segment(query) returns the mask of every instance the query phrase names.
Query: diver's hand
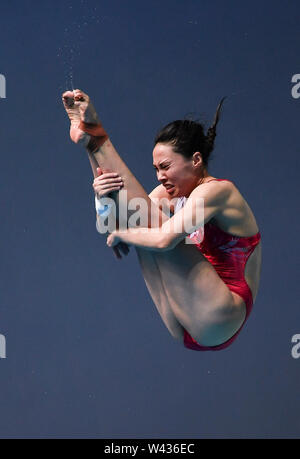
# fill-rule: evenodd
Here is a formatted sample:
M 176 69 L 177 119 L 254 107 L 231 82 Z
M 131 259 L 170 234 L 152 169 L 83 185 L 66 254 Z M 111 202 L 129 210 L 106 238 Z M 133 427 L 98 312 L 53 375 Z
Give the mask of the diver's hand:
M 117 245 L 121 240 L 121 239 L 118 235 L 118 231 L 113 231 L 107 238 L 107 244 L 109 247 L 113 247 Z
M 116 173 L 112 172 L 106 173 L 102 173 L 101 169 L 97 168 L 98 177 L 95 178 L 92 186 L 99 199 L 102 197 L 106 196 L 110 193 L 114 191 L 119 191 L 124 185 L 122 178 Z
M 108 236 L 107 241 L 107 245 L 112 248 L 117 258 L 119 259 L 123 258 L 121 254 L 127 256 L 129 252 L 129 248 L 127 244 L 121 241 L 117 231 L 114 231 Z

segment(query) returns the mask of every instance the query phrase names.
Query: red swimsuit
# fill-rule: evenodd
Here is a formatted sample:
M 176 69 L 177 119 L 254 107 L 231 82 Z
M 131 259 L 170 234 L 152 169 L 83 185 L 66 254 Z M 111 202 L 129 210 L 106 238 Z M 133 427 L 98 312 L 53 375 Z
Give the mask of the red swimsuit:
M 250 237 L 245 237 L 235 236 L 225 232 L 215 225 L 209 222 L 204 225 L 204 237 L 202 242 L 197 242 L 197 231 L 189 237 L 194 240 L 197 248 L 214 267 L 220 277 L 228 287 L 232 291 L 241 296 L 245 302 L 246 306 L 246 315 L 245 320 L 239 330 L 227 341 L 217 346 L 203 346 L 197 343 L 189 334 L 185 329 L 184 332 L 184 344 L 187 348 L 200 351 L 213 350 L 220 350 L 229 346 L 235 339 L 244 325 L 252 309 L 253 300 L 251 291 L 244 277 L 245 266 L 249 257 L 259 242 L 261 238 L 260 232 Z M 222 181 L 222 179 L 212 179 L 215 180 Z

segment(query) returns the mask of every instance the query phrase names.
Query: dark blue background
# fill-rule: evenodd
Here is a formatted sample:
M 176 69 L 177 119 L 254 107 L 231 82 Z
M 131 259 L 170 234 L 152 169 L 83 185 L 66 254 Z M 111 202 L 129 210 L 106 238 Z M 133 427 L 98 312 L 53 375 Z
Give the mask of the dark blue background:
M 299 437 L 299 392 L 300 361 L 291 357 L 291 336 L 300 332 L 298 241 L 299 122 L 300 100 L 291 97 L 291 77 L 299 72 L 299 1 L 148 0 L 58 1 L 12 1 L 0 6 L 0 71 L 7 80 L 7 99 L 0 99 L 1 196 L 0 332 L 7 337 L 7 358 L 0 361 L 0 437 L 198 438 L 245 437 Z M 152 164 L 153 139 L 159 127 L 192 112 L 209 125 L 221 96 L 232 95 L 225 103 L 210 171 L 212 175 L 233 180 L 253 210 L 262 235 L 263 259 L 260 289 L 252 315 L 240 336 L 231 347 L 218 353 L 199 353 L 187 350 L 174 341 L 163 324 L 148 294 L 133 249 L 127 260 L 117 261 L 101 236 L 96 233 L 91 171 L 84 151 L 72 144 L 68 136 L 68 121 L 61 104 L 61 93 L 73 83 L 91 95 L 104 125 L 118 151 L 149 192 L 157 184 Z

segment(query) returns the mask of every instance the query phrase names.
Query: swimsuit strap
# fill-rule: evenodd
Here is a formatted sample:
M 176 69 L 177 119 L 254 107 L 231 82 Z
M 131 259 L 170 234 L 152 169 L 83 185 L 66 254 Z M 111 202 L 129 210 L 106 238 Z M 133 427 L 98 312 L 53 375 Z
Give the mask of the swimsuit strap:
M 208 183 L 215 180 L 220 181 L 227 181 L 232 182 L 230 180 L 224 179 L 212 179 L 204 183 Z

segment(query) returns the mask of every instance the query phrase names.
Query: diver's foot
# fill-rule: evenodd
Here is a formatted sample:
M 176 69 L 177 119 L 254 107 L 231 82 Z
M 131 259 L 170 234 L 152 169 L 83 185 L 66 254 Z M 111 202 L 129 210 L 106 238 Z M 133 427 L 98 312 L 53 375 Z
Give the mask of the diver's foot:
M 76 143 L 81 144 L 86 147 L 94 140 L 92 143 L 96 143 L 94 139 L 92 139 L 93 135 L 97 136 L 97 130 L 101 124 L 95 109 L 92 104 L 88 95 L 77 89 L 73 91 L 66 91 L 62 96 L 63 104 L 71 122 L 70 133 L 71 140 Z M 83 123 L 88 123 L 89 128 L 87 133 Z M 93 129 L 95 125 L 95 132 Z

